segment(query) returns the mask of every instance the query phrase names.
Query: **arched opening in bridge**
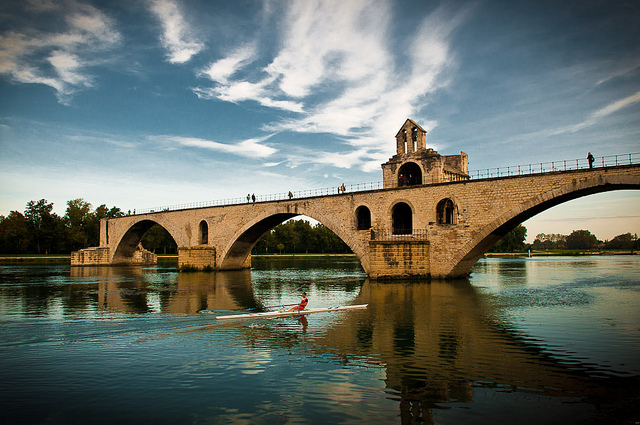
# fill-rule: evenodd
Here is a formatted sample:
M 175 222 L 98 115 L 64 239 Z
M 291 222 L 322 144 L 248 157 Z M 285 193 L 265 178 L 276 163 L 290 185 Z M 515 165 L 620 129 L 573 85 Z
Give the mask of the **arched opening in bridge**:
M 437 208 L 437 224 L 456 224 L 455 206 L 452 200 L 448 198 L 445 198 L 438 203 Z
M 208 225 L 206 221 L 202 220 L 199 225 L 199 228 L 200 244 L 204 245 L 208 244 Z
M 177 245 L 175 241 L 168 231 L 165 228 L 158 224 L 153 224 L 144 234 L 140 242 L 143 248 L 157 254 L 177 254 Z
M 405 186 L 422 184 L 422 170 L 418 164 L 411 162 L 409 162 L 402 165 L 399 170 L 398 175 L 398 186 Z
M 392 214 L 392 223 L 393 229 L 392 233 L 395 235 L 406 234 L 412 234 L 413 232 L 412 217 L 413 213 L 411 207 L 407 204 L 403 202 L 400 202 L 393 207 Z
M 321 223 L 306 216 L 300 215 L 284 221 L 266 230 L 258 239 L 252 250 L 252 254 L 280 254 L 313 253 L 351 253 L 349 247 L 333 232 Z
M 173 254 L 177 253 L 177 245 L 174 239 L 164 227 L 151 220 L 143 220 L 134 224 L 124 235 L 117 246 L 113 261 L 117 264 L 121 263 L 128 264 L 133 258 L 136 251 L 140 251 L 140 248 L 156 253 L 169 254 Z
M 365 206 L 359 206 L 356 210 L 357 230 L 367 230 L 371 228 L 371 213 L 369 209 Z

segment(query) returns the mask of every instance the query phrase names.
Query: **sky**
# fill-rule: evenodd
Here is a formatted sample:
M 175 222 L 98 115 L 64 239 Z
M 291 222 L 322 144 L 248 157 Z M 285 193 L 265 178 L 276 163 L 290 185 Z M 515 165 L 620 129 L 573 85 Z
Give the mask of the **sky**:
M 428 131 L 427 145 L 443 155 L 468 154 L 470 171 L 543 162 L 583 159 L 589 150 L 597 157 L 640 152 L 640 2 L 629 0 L 534 1 L 328 0 L 236 0 L 232 1 L 178 0 L 81 1 L 77 0 L 6 0 L 0 3 L 0 215 L 23 210 L 28 202 L 45 198 L 59 215 L 65 214 L 67 200 L 82 198 L 94 207 L 104 204 L 130 210 L 238 197 L 382 181 L 381 165 L 395 154 L 395 133 L 409 117 Z M 588 196 L 553 208 L 525 222 L 529 242 L 539 233 L 568 233 L 585 228 L 604 241 L 626 232 L 640 233 L 640 195 L 634 190 Z

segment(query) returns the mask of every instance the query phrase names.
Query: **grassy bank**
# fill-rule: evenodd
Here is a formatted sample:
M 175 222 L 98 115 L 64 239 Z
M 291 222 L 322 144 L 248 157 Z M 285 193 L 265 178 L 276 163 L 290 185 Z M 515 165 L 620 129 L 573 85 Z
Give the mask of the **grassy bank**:
M 39 254 L 4 254 L 0 256 L 0 263 L 70 263 L 70 254 L 57 254 L 53 255 Z

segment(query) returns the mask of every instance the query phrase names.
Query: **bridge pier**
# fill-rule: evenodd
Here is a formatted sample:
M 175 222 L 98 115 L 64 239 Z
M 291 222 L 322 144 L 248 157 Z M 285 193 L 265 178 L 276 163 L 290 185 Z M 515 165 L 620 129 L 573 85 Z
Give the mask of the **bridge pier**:
M 201 270 L 216 270 L 216 251 L 215 247 L 209 246 L 183 246 L 178 248 L 178 265 L 179 269 L 190 268 Z
M 92 247 L 75 251 L 71 253 L 71 266 L 100 266 L 123 265 L 153 265 L 157 264 L 157 255 L 139 246 L 133 253 L 131 257 L 126 257 L 112 258 L 110 247 Z
M 426 240 L 418 240 L 402 239 L 400 240 L 371 240 L 369 243 L 369 257 L 370 261 L 368 274 L 370 278 L 383 280 L 388 279 L 430 277 L 430 243 Z

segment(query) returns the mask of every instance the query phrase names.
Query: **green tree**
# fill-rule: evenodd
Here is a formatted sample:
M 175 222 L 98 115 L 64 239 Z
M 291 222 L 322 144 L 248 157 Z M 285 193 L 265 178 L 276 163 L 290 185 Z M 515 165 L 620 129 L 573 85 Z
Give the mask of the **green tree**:
M 54 252 L 58 252 L 61 243 L 64 243 L 64 226 L 60 217 L 56 213 L 52 213 L 53 203 L 48 203 L 46 199 L 41 199 L 40 201 L 28 201 L 24 215 L 28 226 L 30 239 L 32 244 L 30 249 L 39 254 L 43 253 L 46 254 Z
M 155 253 L 162 253 L 164 254 L 176 252 L 177 244 L 166 229 L 156 223 L 145 233 L 141 241 L 144 248 Z
M 325 226 L 321 224 L 316 224 L 313 228 L 307 220 L 291 220 L 276 226 L 272 229 L 264 234 L 260 240 L 256 243 L 252 251 L 253 254 L 278 253 L 286 252 L 291 253 L 344 253 L 351 252 L 347 245 L 336 235 Z
M 67 208 L 63 219 L 66 229 L 66 240 L 68 249 L 74 251 L 88 247 L 89 234 L 93 232 L 95 225 L 95 217 L 91 212 L 91 204 L 80 198 L 78 199 L 67 201 Z
M 527 230 L 526 227 L 520 224 L 503 236 L 493 247 L 489 252 L 506 252 L 510 253 L 515 252 L 522 252 L 526 250 L 527 246 L 525 242 Z
M 558 249 L 562 249 L 566 248 L 566 242 L 567 236 L 560 234 L 549 234 L 539 233 L 536 237 L 532 245 L 532 249 L 543 250 Z
M 638 243 L 638 239 L 637 235 L 631 235 L 631 233 L 627 233 L 616 236 L 612 240 L 605 243 L 605 249 L 634 249 Z
M 0 216 L 0 252 L 6 254 L 18 254 L 27 252 L 30 243 L 29 236 L 29 231 L 27 222 L 24 216 L 19 212 L 15 211 L 11 211 L 7 217 Z
M 599 243 L 595 235 L 591 234 L 591 232 L 587 230 L 574 230 L 567 238 L 566 243 L 568 249 L 592 249 Z

